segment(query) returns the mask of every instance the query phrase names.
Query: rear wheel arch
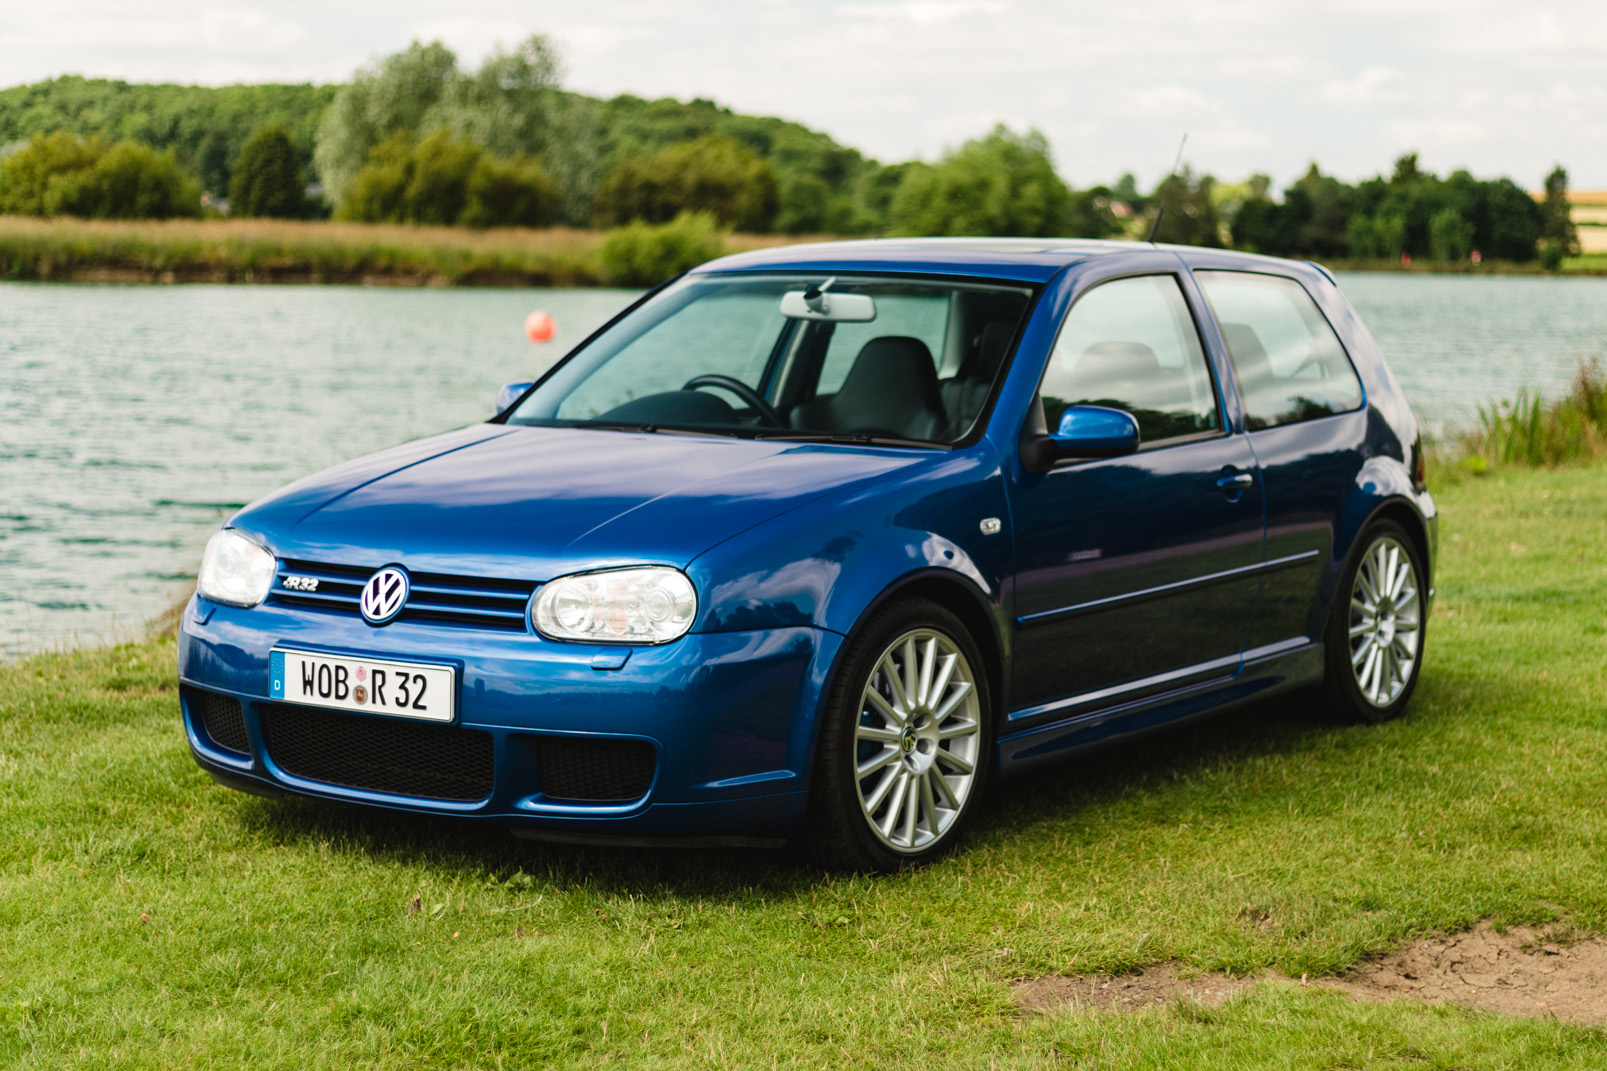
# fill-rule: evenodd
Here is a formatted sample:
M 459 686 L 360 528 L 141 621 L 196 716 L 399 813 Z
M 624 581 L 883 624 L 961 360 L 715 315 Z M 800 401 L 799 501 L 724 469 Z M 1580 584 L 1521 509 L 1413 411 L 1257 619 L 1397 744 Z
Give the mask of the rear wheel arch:
M 1380 520 L 1389 520 L 1399 525 L 1411 539 L 1423 564 L 1425 575 L 1424 580 L 1431 588 L 1433 581 L 1433 563 L 1429 537 L 1426 523 L 1420 513 L 1404 498 L 1392 498 L 1381 504 L 1371 515 L 1360 531 L 1364 531 Z

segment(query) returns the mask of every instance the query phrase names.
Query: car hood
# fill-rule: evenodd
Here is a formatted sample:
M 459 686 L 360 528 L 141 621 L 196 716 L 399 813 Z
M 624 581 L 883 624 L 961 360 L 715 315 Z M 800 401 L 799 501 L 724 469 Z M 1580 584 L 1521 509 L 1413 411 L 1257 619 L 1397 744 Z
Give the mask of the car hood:
M 803 504 L 854 484 L 944 456 L 945 452 L 582 429 L 478 425 L 360 458 L 298 482 L 240 511 L 230 524 L 261 539 L 281 558 L 373 567 L 396 562 L 416 571 L 543 581 L 567 571 L 631 562 L 652 562 L 684 567 L 709 547 Z

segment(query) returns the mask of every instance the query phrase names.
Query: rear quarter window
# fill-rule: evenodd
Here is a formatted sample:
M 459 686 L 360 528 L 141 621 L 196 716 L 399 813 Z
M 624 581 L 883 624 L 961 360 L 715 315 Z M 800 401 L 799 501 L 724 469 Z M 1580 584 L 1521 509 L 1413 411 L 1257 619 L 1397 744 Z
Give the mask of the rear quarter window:
M 1244 407 L 1247 428 L 1252 431 L 1310 420 L 1360 408 L 1363 397 L 1361 385 L 1336 334 L 1303 287 L 1295 280 L 1280 276 L 1220 270 L 1200 270 L 1193 273 L 1211 307 L 1228 348 Z

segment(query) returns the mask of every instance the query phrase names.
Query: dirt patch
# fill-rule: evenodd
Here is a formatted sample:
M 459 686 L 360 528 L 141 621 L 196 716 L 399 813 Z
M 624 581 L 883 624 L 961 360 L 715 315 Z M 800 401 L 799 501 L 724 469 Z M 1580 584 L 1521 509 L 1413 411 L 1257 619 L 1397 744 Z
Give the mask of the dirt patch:
M 1302 982 L 1269 973 L 1258 977 L 1235 978 L 1220 974 L 1189 974 L 1174 964 L 1162 964 L 1125 976 L 1053 976 L 1017 982 L 1013 990 L 1016 1003 L 1026 1011 L 1045 1012 L 1069 1006 L 1099 1010 L 1138 1011 L 1186 998 L 1212 1008 L 1254 985 L 1270 979 L 1338 990 L 1363 1000 L 1384 1001 L 1401 999 L 1455 1003 L 1509 1015 L 1557 1018 L 1593 1027 L 1607 1025 L 1607 938 L 1566 943 L 1547 932 L 1518 926 L 1501 934 L 1485 922 L 1466 933 L 1418 940 L 1403 950 L 1362 966 L 1347 976 Z
M 1370 1000 L 1417 999 L 1432 1002 L 1452 1002 L 1512 1015 L 1558 1018 L 1589 1025 L 1607 1025 L 1607 939 L 1594 939 L 1571 944 L 1558 943 L 1550 934 L 1519 926 L 1501 934 L 1483 922 L 1470 932 L 1416 941 L 1402 951 L 1362 967 L 1350 975 L 1322 983 Z
M 1235 978 L 1220 974 L 1185 975 L 1175 964 L 1163 964 L 1123 976 L 1052 976 L 1016 982 L 1014 995 L 1017 1005 L 1029 1011 L 1046 1012 L 1069 1006 L 1099 1010 L 1138 1011 L 1163 1005 L 1175 999 L 1190 999 L 1213 1008 L 1259 982 L 1260 978 Z

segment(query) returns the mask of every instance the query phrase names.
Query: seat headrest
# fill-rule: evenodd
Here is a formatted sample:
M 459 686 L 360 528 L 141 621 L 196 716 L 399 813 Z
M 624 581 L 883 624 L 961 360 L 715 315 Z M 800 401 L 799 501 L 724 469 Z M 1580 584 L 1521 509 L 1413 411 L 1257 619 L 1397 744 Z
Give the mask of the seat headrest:
M 986 323 L 978 336 L 975 350 L 962 364 L 956 378 L 983 379 L 991 380 L 996 374 L 1003 361 L 1004 357 L 1015 331 L 1015 322 L 1007 320 L 991 320 Z
M 857 355 L 838 393 L 843 394 L 856 394 L 887 390 L 903 393 L 922 393 L 925 384 L 930 382 L 934 395 L 937 391 L 936 370 L 930 350 L 920 339 L 904 336 L 881 336 L 867 341 Z
M 905 336 L 881 336 L 865 342 L 831 404 L 834 417 L 845 430 L 874 429 L 897 431 L 914 438 L 930 437 L 942 414 L 941 393 L 931 352 L 922 340 Z
M 1079 378 L 1084 376 L 1101 378 L 1118 377 L 1127 378 L 1160 371 L 1160 366 L 1154 351 L 1145 344 L 1127 341 L 1103 341 L 1086 348 L 1077 363 L 1075 372 Z

